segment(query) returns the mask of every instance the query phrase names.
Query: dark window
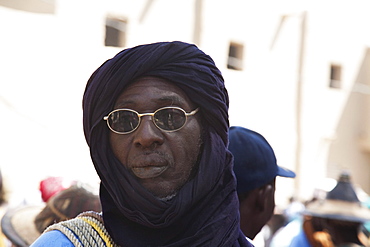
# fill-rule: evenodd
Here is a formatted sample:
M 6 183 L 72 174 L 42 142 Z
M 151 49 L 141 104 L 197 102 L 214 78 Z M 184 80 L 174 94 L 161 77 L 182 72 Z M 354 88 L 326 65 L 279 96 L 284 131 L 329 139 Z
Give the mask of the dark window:
M 238 70 L 242 70 L 243 66 L 243 56 L 244 48 L 242 44 L 232 43 L 234 42 L 231 42 L 229 47 L 229 51 L 227 64 L 227 68 L 229 69 Z
M 105 42 L 105 46 L 122 47 L 126 46 L 126 37 L 127 21 L 122 19 L 108 18 L 106 20 L 106 27 Z
M 332 64 L 330 68 L 330 76 L 329 87 L 332 88 L 341 88 L 341 77 L 342 69 L 340 65 L 334 65 Z

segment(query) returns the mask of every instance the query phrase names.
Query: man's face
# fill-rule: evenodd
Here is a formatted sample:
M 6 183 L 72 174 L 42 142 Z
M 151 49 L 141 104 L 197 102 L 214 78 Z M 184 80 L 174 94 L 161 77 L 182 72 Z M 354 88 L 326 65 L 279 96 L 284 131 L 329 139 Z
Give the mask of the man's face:
M 115 155 L 119 160 L 139 181 L 146 189 L 159 198 L 165 198 L 170 197 L 176 193 L 188 180 L 191 174 L 192 169 L 195 165 L 200 151 L 201 137 L 201 129 L 199 117 L 199 113 L 188 117 L 184 127 L 179 130 L 172 132 L 166 132 L 156 127 L 152 120 L 152 116 L 145 116 L 141 118 L 141 122 L 139 126 L 134 132 L 127 134 L 117 134 L 111 131 L 110 134 L 110 141 L 111 147 Z M 138 80 L 126 88 L 118 98 L 113 109 L 119 109 L 126 108 L 134 110 L 140 113 L 151 113 L 162 107 L 173 106 L 179 107 L 183 109 L 188 113 L 195 109 L 196 107 L 182 90 L 173 84 L 166 80 L 153 77 L 146 77 Z

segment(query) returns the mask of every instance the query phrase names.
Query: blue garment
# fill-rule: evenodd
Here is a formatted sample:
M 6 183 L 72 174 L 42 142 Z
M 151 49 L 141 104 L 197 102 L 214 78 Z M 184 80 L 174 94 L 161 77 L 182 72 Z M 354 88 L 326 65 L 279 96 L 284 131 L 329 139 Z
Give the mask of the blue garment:
M 64 234 L 57 230 L 53 230 L 53 231 L 48 232 L 41 235 L 30 247 L 71 247 L 75 246 L 73 244 Z
M 74 247 L 74 245 L 64 234 L 57 230 L 53 230 L 53 231 L 48 232 L 41 235 L 34 243 L 29 246 L 31 247 Z M 247 245 L 243 245 L 243 243 L 239 242 L 240 246 L 245 246 L 254 247 L 252 244 L 248 243 Z M 244 236 L 240 236 L 241 238 Z
M 303 230 L 302 223 L 303 225 L 303 219 L 300 217 L 290 222 L 284 227 L 278 230 L 274 235 L 270 243 L 270 247 L 311 247 L 305 234 Z
M 312 247 L 308 240 L 306 235 L 303 230 L 303 228 L 301 228 L 298 234 L 294 237 L 293 238 L 289 247 Z

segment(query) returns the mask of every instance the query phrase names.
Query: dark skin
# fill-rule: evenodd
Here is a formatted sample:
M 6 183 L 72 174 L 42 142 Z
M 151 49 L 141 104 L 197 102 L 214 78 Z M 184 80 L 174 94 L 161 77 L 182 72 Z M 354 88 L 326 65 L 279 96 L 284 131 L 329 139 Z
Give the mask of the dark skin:
M 240 216 L 240 225 L 241 229 L 246 236 L 251 239 L 254 239 L 256 235 L 260 232 L 262 228 L 269 220 L 272 216 L 274 211 L 275 205 L 275 179 L 267 184 L 253 190 L 248 193 L 245 197 L 241 196 L 239 198 L 240 202 L 239 206 Z
M 196 163 L 200 152 L 202 128 L 200 122 L 200 114 L 198 113 L 193 116 L 189 116 L 185 125 L 182 129 L 174 132 L 166 132 L 157 128 L 154 124 L 151 116 L 146 116 L 142 117 L 140 125 L 134 132 L 127 134 L 117 134 L 110 131 L 110 144 L 115 155 L 120 161 L 131 173 L 146 189 L 159 198 L 164 199 L 168 199 L 175 195 L 178 190 L 187 182 Z M 162 107 L 173 106 L 182 107 L 186 112 L 190 112 L 196 108 L 194 104 L 182 90 L 169 81 L 153 77 L 144 77 L 129 85 L 121 94 L 116 101 L 114 109 L 125 108 L 132 109 L 140 113 L 151 113 Z

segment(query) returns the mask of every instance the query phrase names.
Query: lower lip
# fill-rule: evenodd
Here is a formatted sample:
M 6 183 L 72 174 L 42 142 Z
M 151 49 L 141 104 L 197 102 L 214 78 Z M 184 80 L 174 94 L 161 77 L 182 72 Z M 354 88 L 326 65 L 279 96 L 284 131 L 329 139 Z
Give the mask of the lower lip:
M 136 177 L 143 179 L 153 178 L 158 176 L 162 174 L 167 168 L 167 166 L 159 166 L 161 167 L 155 166 L 148 166 L 144 167 L 136 167 L 132 168 L 132 171 Z

